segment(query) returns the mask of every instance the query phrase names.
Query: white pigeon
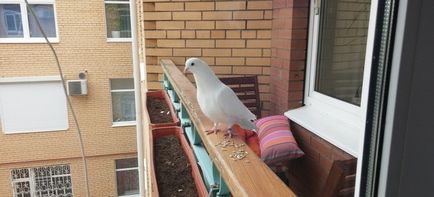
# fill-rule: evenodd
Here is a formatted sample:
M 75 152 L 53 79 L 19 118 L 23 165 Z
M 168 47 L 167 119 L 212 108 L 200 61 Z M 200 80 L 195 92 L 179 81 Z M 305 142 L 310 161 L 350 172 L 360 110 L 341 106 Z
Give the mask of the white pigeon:
M 232 89 L 221 82 L 207 64 L 199 58 L 189 58 L 186 62 L 184 72 L 190 71 L 193 75 L 195 79 L 197 88 L 197 99 L 200 107 L 203 112 L 214 124 L 213 128 L 207 132 L 209 133 L 216 132 L 218 127 L 219 123 L 225 123 L 227 126 L 226 132 L 227 130 L 229 137 L 232 137 L 232 126 L 236 124 L 245 129 L 254 130 L 257 128 L 253 122 L 257 117 L 251 112 L 248 109 L 239 99 Z

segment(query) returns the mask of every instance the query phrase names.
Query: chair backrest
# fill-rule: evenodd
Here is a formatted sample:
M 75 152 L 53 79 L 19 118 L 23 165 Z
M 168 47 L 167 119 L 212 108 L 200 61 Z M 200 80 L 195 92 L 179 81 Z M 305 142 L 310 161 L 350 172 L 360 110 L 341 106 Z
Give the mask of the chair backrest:
M 327 179 L 322 194 L 319 196 L 330 197 L 347 197 L 354 196 L 355 186 L 355 177 L 356 171 L 357 159 L 353 159 L 349 160 L 338 160 L 333 163 L 330 173 Z
M 239 98 L 246 106 L 249 110 L 257 116 L 257 118 L 261 118 L 261 105 L 259 92 L 258 81 L 257 76 L 243 76 L 239 77 L 228 77 L 220 78 L 221 81 L 228 86 L 236 93 Z

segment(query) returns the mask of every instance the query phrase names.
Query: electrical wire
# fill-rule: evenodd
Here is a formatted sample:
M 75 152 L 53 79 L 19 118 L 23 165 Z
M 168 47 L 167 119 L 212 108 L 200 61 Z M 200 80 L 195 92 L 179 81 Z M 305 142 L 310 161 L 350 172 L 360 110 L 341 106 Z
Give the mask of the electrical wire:
M 66 97 L 69 108 L 73 117 L 74 122 L 77 129 L 77 137 L 79 141 L 82 160 L 83 161 L 83 165 L 85 184 L 86 196 L 88 197 L 90 196 L 88 178 L 88 170 L 86 158 L 81 131 L 76 114 L 69 96 L 68 96 L 62 69 L 56 52 L 54 48 L 48 38 L 39 21 L 39 20 L 28 2 L 28 0 L 25 0 L 26 5 L 28 10 L 30 10 L 30 12 L 35 20 L 37 25 L 48 45 L 53 53 L 56 63 L 61 79 L 64 92 L 64 93 Z

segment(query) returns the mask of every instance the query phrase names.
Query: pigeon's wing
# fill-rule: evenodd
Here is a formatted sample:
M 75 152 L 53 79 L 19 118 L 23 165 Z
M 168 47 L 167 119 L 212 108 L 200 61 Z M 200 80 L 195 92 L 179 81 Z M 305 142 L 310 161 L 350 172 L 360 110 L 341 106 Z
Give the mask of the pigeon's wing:
M 248 129 L 255 129 L 255 126 L 251 121 L 256 119 L 256 117 L 239 99 L 232 89 L 222 83 L 222 85 L 219 89 L 216 95 L 217 96 L 216 101 L 218 105 L 222 110 L 225 114 L 225 115 L 235 119 L 235 122 L 239 124 L 242 127 Z

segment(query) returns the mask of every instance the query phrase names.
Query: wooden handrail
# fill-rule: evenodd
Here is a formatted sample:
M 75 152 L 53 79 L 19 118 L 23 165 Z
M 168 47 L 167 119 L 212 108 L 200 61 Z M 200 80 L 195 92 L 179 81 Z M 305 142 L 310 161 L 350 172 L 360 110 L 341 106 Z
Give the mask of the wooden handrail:
M 212 161 L 219 171 L 229 188 L 233 196 L 296 196 L 270 169 L 266 164 L 262 162 L 248 146 L 244 146 L 248 154 L 247 158 L 240 160 L 234 160 L 229 156 L 232 151 L 235 151 L 235 147 L 227 147 L 223 150 L 220 146 L 215 146 L 224 140 L 224 132 L 220 132 L 216 135 L 214 134 L 208 135 L 204 132 L 212 127 L 212 123 L 201 111 L 196 98 L 196 88 L 180 70 L 176 66 L 171 60 L 161 60 L 160 63 L 166 75 L 187 111 L 193 124 L 194 124 Z M 239 138 L 234 137 L 235 144 L 239 144 L 244 143 Z

